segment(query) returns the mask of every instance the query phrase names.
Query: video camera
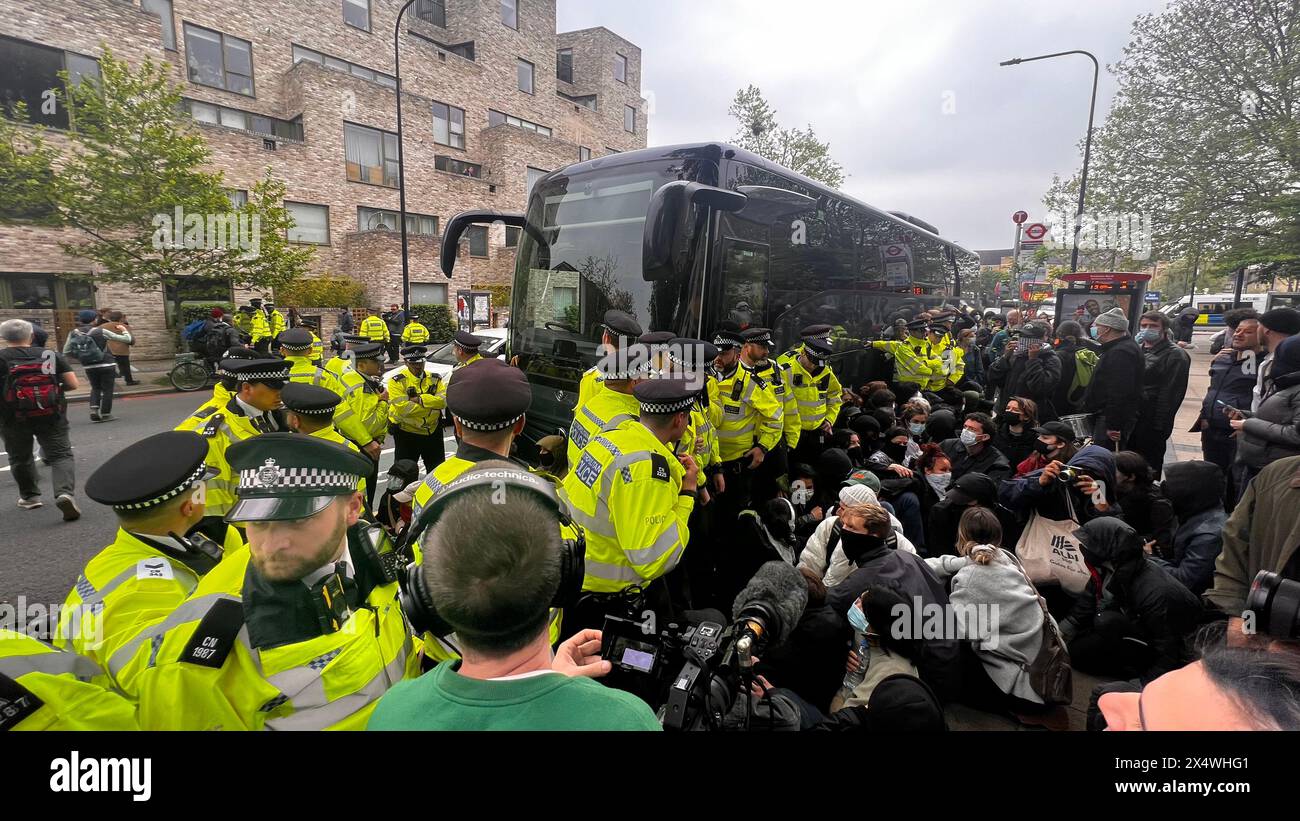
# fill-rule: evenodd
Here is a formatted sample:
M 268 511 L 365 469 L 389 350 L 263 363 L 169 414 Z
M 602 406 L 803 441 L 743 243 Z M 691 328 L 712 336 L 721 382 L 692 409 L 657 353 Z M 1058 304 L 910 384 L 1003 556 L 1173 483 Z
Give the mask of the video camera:
M 788 563 L 773 561 L 763 565 L 737 597 L 732 611 L 737 615 L 729 625 L 707 617 L 692 624 L 670 623 L 665 630 L 656 631 L 652 614 L 644 622 L 638 621 L 631 607 L 625 617 L 608 615 L 603 625 L 601 654 L 614 668 L 604 681 L 610 686 L 633 693 L 655 708 L 665 730 L 719 730 L 741 692 L 748 694 L 753 675 L 754 656 L 785 641 L 793 631 L 807 604 L 807 589 L 801 575 Z M 746 711 L 746 724 L 753 709 Z

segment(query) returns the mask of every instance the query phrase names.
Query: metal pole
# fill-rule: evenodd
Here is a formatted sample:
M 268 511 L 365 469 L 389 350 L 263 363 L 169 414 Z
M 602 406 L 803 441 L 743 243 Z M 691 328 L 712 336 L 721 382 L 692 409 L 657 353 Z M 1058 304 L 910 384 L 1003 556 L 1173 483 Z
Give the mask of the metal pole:
M 400 72 L 400 28 L 403 15 L 416 0 L 407 0 L 399 12 L 394 28 L 394 71 L 396 84 L 397 148 L 399 167 L 399 216 L 401 240 L 402 280 L 402 311 L 409 319 L 410 307 L 409 252 L 406 219 L 406 197 L 404 181 L 404 153 L 402 141 L 402 84 Z
M 1074 238 L 1071 262 L 1071 271 L 1076 272 L 1078 268 L 1078 243 L 1082 217 L 1085 207 L 1086 189 L 1094 119 L 1096 94 L 1099 76 L 1099 64 L 1095 56 L 1085 50 L 1073 50 L 1027 58 L 1016 58 L 1000 63 L 1001 66 L 1016 65 L 1020 63 L 1052 58 L 1072 54 L 1083 54 L 1094 62 L 1094 75 L 1085 145 L 1085 152 L 1080 181 L 1079 198 L 1074 228 Z
M 1233 309 L 1240 307 L 1242 302 L 1241 297 L 1245 278 L 1246 266 L 1243 265 L 1237 270 L 1235 283 Z
M 1021 249 L 1022 224 L 1016 223 L 1016 235 L 1014 243 L 1012 269 L 1013 278 L 1018 282 L 1018 262 Z

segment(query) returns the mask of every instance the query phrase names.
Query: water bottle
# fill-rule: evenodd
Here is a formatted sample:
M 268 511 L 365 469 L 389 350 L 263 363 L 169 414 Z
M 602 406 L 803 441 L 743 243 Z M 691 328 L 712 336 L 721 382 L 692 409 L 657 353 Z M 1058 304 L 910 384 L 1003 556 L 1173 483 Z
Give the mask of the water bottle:
M 842 685 L 842 695 L 846 698 L 850 697 L 857 686 L 863 682 L 870 660 L 870 648 L 868 638 L 864 632 L 855 630 L 854 635 L 860 660 L 859 669 L 855 672 L 846 672 Z

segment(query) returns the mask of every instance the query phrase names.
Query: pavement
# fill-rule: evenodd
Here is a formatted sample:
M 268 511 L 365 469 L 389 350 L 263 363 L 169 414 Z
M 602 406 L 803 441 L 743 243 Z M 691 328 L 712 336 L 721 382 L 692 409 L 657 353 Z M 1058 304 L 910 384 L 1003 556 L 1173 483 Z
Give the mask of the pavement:
M 0 454 L 0 487 L 8 490 L 8 498 L 0 494 L 0 533 L 13 534 L 0 539 L 0 605 L 13 604 L 22 612 L 23 606 L 61 604 L 85 563 L 112 540 L 116 527 L 112 511 L 77 494 L 84 515 L 78 520 L 64 523 L 49 494 L 49 468 L 39 467 L 46 506 L 30 512 L 16 507 L 17 491 L 5 475 L 10 471 L 7 455 Z M 112 422 L 94 424 L 83 406 L 70 408 L 71 431 L 79 488 L 95 467 L 130 443 L 175 426 L 210 396 L 209 390 L 187 393 L 176 392 L 165 378 L 175 360 L 146 360 L 133 363 L 143 384 L 128 389 L 119 381 Z M 1199 434 L 1185 433 L 1195 419 L 1208 386 L 1209 332 L 1196 332 L 1188 389 L 1166 455 L 1166 462 L 1200 458 Z M 1016 731 L 1033 730 L 1011 719 L 953 704 L 947 710 L 949 725 L 953 730 Z M 1075 671 L 1073 703 L 1059 712 L 1057 719 L 1072 730 L 1084 730 L 1089 697 L 1096 684 L 1107 681 Z M 393 461 L 393 448 L 384 449 L 380 467 L 381 478 Z M 89 390 L 83 389 L 69 395 L 72 402 L 85 401 Z M 447 453 L 455 451 L 454 439 L 446 437 Z

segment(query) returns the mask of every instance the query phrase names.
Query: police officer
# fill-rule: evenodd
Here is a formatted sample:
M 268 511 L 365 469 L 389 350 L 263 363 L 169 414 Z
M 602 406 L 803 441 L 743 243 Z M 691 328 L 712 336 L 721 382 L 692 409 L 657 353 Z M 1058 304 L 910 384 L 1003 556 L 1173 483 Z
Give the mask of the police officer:
M 389 420 L 389 401 L 387 387 L 382 382 L 384 347 L 375 343 L 357 344 L 351 351 L 352 364 L 341 372 L 341 379 L 345 387 L 345 400 L 351 401 L 354 410 L 371 439 L 370 443 L 361 448 L 362 452 L 373 460 L 374 467 L 365 484 L 366 510 L 373 510 L 375 489 L 377 485 L 379 464 L 383 444 L 387 436 Z
M 894 359 L 893 391 L 901 398 L 907 398 L 898 386 L 904 383 L 910 383 L 923 390 L 933 379 L 942 374 L 942 364 L 938 357 L 931 354 L 930 344 L 926 337 L 929 322 L 929 318 L 918 318 L 907 323 L 908 338 L 900 340 L 877 340 L 870 343 L 873 349 L 885 352 Z
M 395 447 L 394 461 L 422 459 L 427 471 L 432 471 L 445 460 L 441 413 L 446 401 L 439 393 L 439 378 L 425 368 L 426 347 L 412 346 L 403 349 L 402 356 L 406 364 L 392 375 L 389 382 L 389 429 L 392 434 Z
M 353 358 L 349 353 L 360 346 L 375 344 L 380 344 L 381 351 L 384 347 L 382 343 L 371 343 L 365 336 L 346 334 L 343 336 L 344 350 L 339 355 L 329 360 L 322 365 L 323 369 L 337 376 L 341 377 L 344 371 L 352 366 Z
M 582 451 L 562 485 L 561 495 L 586 537 L 584 590 L 594 594 L 577 607 L 572 617 L 566 615 L 565 633 L 601 625 L 606 613 L 626 611 L 619 595 L 632 586 L 646 587 L 673 569 L 681 561 L 689 536 L 688 520 L 694 507 L 699 468 L 689 455 L 675 456 L 671 447 L 686 431 L 697 392 L 685 377 L 674 375 L 640 382 L 633 390 L 640 407 L 640 418 L 594 437 Z M 671 612 L 664 584 L 646 591 L 646 604 L 661 612 Z
M 287 430 L 281 406 L 280 392 L 290 377 L 290 364 L 282 359 L 225 359 L 221 364 L 221 369 L 237 387 L 228 402 L 221 402 L 215 397 L 200 407 L 177 427 L 177 431 L 189 431 L 197 433 L 208 441 L 207 465 L 217 470 L 217 475 L 206 482 L 206 515 L 218 518 L 224 515 L 234 502 L 235 478 L 226 459 L 226 449 L 235 443 L 265 433 Z
M 139 666 L 140 722 L 143 729 L 363 729 L 377 700 L 391 685 L 418 672 L 419 658 L 383 554 L 392 544 L 374 540 L 374 531 L 359 525 L 362 502 L 356 486 L 369 468 L 367 460 L 341 446 L 315 438 L 277 432 L 232 446 L 230 460 L 239 476 L 239 500 L 227 517 L 247 527 L 248 549 L 228 556 L 169 617 L 140 634 L 118 654 L 130 654 L 129 664 Z
M 280 337 L 280 353 L 291 366 L 291 381 L 325 388 L 333 392 L 340 400 L 333 420 L 334 426 L 360 449 L 368 448 L 374 438 L 355 408 L 354 394 L 362 380 L 352 377 L 358 383 L 351 391 L 344 385 L 342 375 L 335 375 L 313 364 L 310 360 L 312 344 L 312 335 L 308 329 L 300 327 L 283 332 Z
M 615 429 L 625 422 L 636 419 L 639 413 L 639 404 L 633 394 L 634 385 L 647 374 L 645 348 L 638 343 L 629 343 L 601 359 L 597 366 L 602 372 L 600 383 L 595 383 L 587 398 L 576 407 L 570 429 L 566 455 L 570 468 L 576 465 L 579 453 L 595 436 Z M 623 345 L 625 338 L 620 336 L 614 341 Z
M 269 355 L 271 340 L 270 325 L 266 312 L 262 309 L 263 301 L 259 298 L 252 298 L 250 302 L 247 331 L 250 336 L 253 348 L 263 355 Z
M 764 328 L 752 328 L 741 334 L 745 343 L 741 352 L 742 365 L 770 384 L 780 407 L 779 422 L 780 433 L 777 443 L 766 456 L 755 477 L 758 483 L 753 490 L 753 498 L 758 504 L 776 496 L 781 478 L 787 473 L 789 452 L 796 446 L 802 431 L 798 406 L 793 390 L 788 366 L 769 358 L 772 343 L 771 330 Z
M 530 385 L 522 371 L 497 359 L 487 359 L 465 368 L 447 390 L 447 406 L 452 417 L 459 442 L 456 453 L 434 469 L 415 490 L 413 500 L 413 515 L 418 516 L 420 512 L 442 488 L 478 463 L 499 459 L 509 459 L 513 442 L 523 431 L 526 424 L 525 414 L 531 403 L 532 395 Z
M 691 423 L 675 449 L 677 455 L 690 454 L 706 478 L 720 474 L 721 466 L 715 412 L 719 410 L 718 381 L 711 366 L 718 354 L 718 348 L 709 342 L 687 338 L 675 338 L 669 344 L 667 359 L 668 373 L 685 377 L 691 385 L 700 387 L 696 403 L 691 409 Z M 698 502 L 689 521 L 690 540 L 683 562 L 667 579 L 675 607 L 680 610 L 703 606 L 712 590 L 713 561 L 711 539 L 712 534 L 711 497 L 708 481 L 702 481 L 698 489 Z
M 483 359 L 479 351 L 483 340 L 467 332 L 457 331 L 453 338 L 452 352 L 457 361 L 449 375 L 439 384 L 438 393 L 445 408 L 447 390 L 459 371 L 467 366 Z
M 801 431 L 799 442 L 792 461 L 815 465 L 818 458 L 825 448 L 842 403 L 842 386 L 827 362 L 832 352 L 830 345 L 818 338 L 811 338 L 802 343 L 798 354 L 790 363 L 791 386 L 796 399 Z
M 86 565 L 61 609 L 56 645 L 85 656 L 106 670 L 112 654 L 144 627 L 164 617 L 180 604 L 224 555 L 244 547 L 238 529 L 222 523 L 219 530 L 210 534 L 197 530 L 205 515 L 205 482 L 215 474 L 207 465 L 208 445 L 203 438 L 191 432 L 171 431 L 150 436 L 130 445 L 102 464 L 91 476 L 85 486 L 86 496 L 113 509 L 119 525 L 114 541 L 93 557 Z M 117 685 L 127 694 L 132 692 L 131 682 L 121 680 Z
M 637 341 L 645 347 L 648 358 L 649 368 L 652 372 L 667 370 L 668 366 L 668 357 L 671 342 L 675 337 L 674 333 L 666 331 L 653 331 L 642 334 Z
M 810 340 L 820 340 L 826 347 L 831 347 L 831 337 L 833 326 L 826 324 L 816 324 L 804 327 L 800 332 L 800 341 L 778 357 L 778 361 L 792 363 L 796 360 L 803 348 L 803 344 Z
M 280 334 L 286 330 L 287 326 L 286 320 L 284 316 L 276 307 L 273 302 L 267 301 L 264 305 L 264 310 L 267 317 L 272 345 L 276 342 Z
M 368 341 L 383 344 L 387 350 L 391 340 L 391 336 L 388 325 L 382 316 L 372 314 L 362 320 L 358 333 Z M 395 351 L 389 350 L 389 362 L 396 362 Z
M 641 327 L 630 314 L 617 310 L 611 310 L 604 313 L 602 325 L 602 340 L 598 352 L 598 357 L 603 358 L 616 355 L 619 350 L 626 350 L 642 333 Z M 575 410 L 586 403 L 596 392 L 597 388 L 602 385 L 605 378 L 599 363 L 583 373 L 579 387 L 578 398 Z
M 767 453 L 778 445 L 783 434 L 782 412 L 784 407 L 777 399 L 771 385 L 741 364 L 742 333 L 737 330 L 723 328 L 715 333 L 714 344 L 719 350 L 715 365 L 719 373 L 720 419 L 717 424 L 722 471 L 714 480 L 714 488 L 721 496 L 722 507 L 714 514 L 719 517 L 718 526 L 725 529 L 744 506 L 748 504 L 754 471 L 761 465 Z
M 401 333 L 401 341 L 408 345 L 422 345 L 428 342 L 430 334 L 426 326 L 421 323 L 417 318 L 411 317 L 408 323 Z
M 341 400 L 338 394 L 328 388 L 297 382 L 290 382 L 281 393 L 288 429 L 295 433 L 311 436 L 341 445 L 360 455 L 360 450 L 353 442 L 342 435 L 335 425 L 337 410 Z M 359 491 L 364 497 L 366 493 L 366 477 L 359 483 Z M 369 516 L 370 509 L 366 506 L 363 515 Z
M 42 641 L 12 630 L 0 629 L 0 732 L 11 730 L 137 730 L 135 705 L 116 691 L 102 669 L 90 658 L 56 648 Z

